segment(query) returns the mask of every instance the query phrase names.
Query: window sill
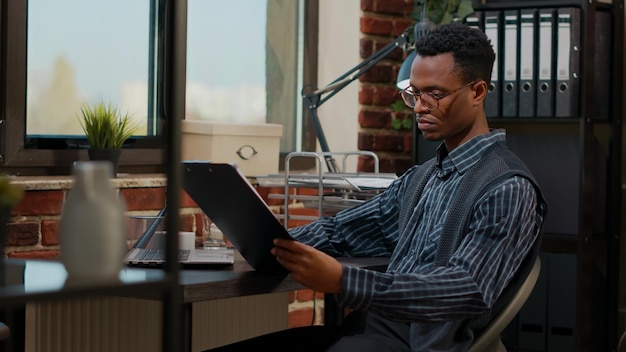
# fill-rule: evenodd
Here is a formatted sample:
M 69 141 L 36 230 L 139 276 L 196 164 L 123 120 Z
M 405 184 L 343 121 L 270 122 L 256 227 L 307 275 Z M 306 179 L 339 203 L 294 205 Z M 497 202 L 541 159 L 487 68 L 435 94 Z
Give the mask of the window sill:
M 26 191 L 49 190 L 66 190 L 72 188 L 74 181 L 74 176 L 16 176 L 12 178 L 12 183 L 21 187 Z M 157 187 L 166 187 L 167 177 L 163 174 L 126 174 L 120 173 L 117 178 L 111 179 L 112 185 L 116 188 L 134 188 Z

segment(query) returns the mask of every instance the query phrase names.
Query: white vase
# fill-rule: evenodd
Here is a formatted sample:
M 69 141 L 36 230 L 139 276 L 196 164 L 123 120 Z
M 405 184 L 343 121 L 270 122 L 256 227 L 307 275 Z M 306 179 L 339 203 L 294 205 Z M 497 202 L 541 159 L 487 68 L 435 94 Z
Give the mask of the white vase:
M 73 187 L 67 194 L 60 221 L 60 256 L 68 274 L 68 282 L 74 283 L 118 280 L 120 271 L 123 267 L 123 258 L 126 248 L 125 204 L 121 200 L 109 180 L 112 173 L 112 166 L 110 162 L 99 161 L 75 162 L 75 183 Z

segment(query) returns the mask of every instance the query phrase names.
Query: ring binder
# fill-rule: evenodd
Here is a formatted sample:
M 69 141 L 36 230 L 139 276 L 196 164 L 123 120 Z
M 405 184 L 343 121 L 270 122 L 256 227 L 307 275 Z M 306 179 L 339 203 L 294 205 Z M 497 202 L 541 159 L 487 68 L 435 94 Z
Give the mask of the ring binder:
M 520 18 L 520 40 L 519 53 L 520 61 L 519 84 L 519 117 L 531 117 L 535 116 L 536 106 L 536 100 L 535 59 L 537 52 L 535 43 L 536 30 L 536 15 L 537 11 L 534 9 L 526 9 L 521 11 Z
M 518 56 L 518 10 L 510 10 L 504 12 L 504 64 L 502 98 L 502 117 L 517 117 L 518 89 L 518 76 L 517 72 L 518 68 L 517 62 Z
M 554 17 L 554 9 L 541 9 L 539 12 L 539 34 L 537 47 L 539 51 L 538 58 L 537 87 L 536 91 L 537 93 L 536 101 L 537 105 L 537 117 L 554 117 L 554 102 L 553 51 L 554 33 L 553 29 Z
M 499 47 L 500 25 L 499 12 L 495 11 L 491 11 L 489 12 L 485 12 L 484 25 L 484 32 L 491 41 L 496 58 L 492 70 L 491 81 L 488 87 L 488 92 L 485 101 L 485 112 L 487 117 L 498 117 L 500 114 L 500 95 L 499 66 Z
M 580 67 L 580 9 L 576 8 L 559 8 L 558 13 L 557 58 L 557 75 L 556 98 L 555 117 L 577 117 L 579 112 L 578 105 L 579 100 L 578 97 L 580 81 L 579 73 Z

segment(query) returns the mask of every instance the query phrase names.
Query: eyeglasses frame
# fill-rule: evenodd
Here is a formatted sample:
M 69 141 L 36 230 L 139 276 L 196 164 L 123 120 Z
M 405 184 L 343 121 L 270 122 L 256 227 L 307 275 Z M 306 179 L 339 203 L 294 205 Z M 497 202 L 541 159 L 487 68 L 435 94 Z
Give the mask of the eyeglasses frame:
M 405 104 L 410 108 L 414 109 L 417 104 L 418 100 L 421 100 L 421 95 L 425 94 L 425 95 L 433 97 L 437 103 L 437 105 L 435 108 L 431 109 L 425 106 L 428 111 L 433 111 L 439 109 L 439 100 L 454 94 L 472 85 L 477 83 L 479 81 L 472 81 L 459 88 L 449 92 L 445 93 L 438 93 L 440 94 L 429 92 L 416 92 L 412 90 L 408 90 L 413 87 L 410 86 L 399 92 Z M 413 106 L 409 105 L 404 97 L 403 93 L 407 93 L 413 96 L 415 100 L 415 104 Z

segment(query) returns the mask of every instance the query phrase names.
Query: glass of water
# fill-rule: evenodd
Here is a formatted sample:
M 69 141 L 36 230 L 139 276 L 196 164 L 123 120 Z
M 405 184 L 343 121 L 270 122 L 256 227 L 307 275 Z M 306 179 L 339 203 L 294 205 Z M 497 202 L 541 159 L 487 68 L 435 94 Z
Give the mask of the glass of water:
M 219 228 L 212 222 L 206 214 L 203 214 L 202 219 L 202 224 L 203 242 L 204 248 L 221 248 L 228 247 L 227 242 L 224 238 L 223 234 Z

